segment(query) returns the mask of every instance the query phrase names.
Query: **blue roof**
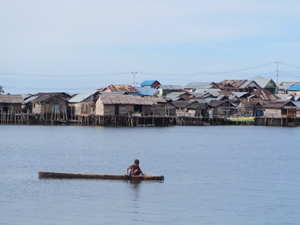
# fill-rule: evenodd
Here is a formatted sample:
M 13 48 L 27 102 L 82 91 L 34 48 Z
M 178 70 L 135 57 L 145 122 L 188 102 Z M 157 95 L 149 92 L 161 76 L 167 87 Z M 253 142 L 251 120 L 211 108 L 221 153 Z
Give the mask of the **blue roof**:
M 300 91 L 300 84 L 295 84 L 293 85 L 289 88 L 286 90 L 291 91 Z
M 144 86 L 150 86 L 155 82 L 158 80 L 146 80 L 142 82 L 141 84 L 142 88 Z
M 154 96 L 157 92 L 157 90 L 152 88 L 146 88 L 140 87 L 136 87 L 136 88 L 138 91 L 138 95 L 143 96 Z

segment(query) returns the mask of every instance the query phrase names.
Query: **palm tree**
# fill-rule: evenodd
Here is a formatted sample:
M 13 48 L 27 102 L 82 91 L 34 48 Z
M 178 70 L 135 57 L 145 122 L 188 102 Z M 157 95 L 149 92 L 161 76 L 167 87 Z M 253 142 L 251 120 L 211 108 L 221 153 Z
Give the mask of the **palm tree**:
M 1 85 L 0 87 L 0 94 L 3 93 L 4 93 L 3 87 Z

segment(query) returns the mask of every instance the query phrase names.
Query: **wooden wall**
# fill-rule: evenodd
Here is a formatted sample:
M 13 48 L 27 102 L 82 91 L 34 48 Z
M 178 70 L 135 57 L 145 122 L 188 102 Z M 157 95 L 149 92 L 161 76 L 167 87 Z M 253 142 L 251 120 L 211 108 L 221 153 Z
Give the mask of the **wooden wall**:
M 51 98 L 52 100 L 49 99 L 48 101 L 38 102 L 33 103 L 32 112 L 32 113 L 39 114 L 54 114 L 65 113 L 67 109 L 67 106 L 66 101 L 56 98 Z
M 21 103 L 15 104 L 17 103 L 0 103 L 0 111 L 5 111 L 3 110 L 11 112 L 16 112 L 18 113 L 22 111 L 22 105 Z
M 264 112 L 264 116 L 266 117 L 273 118 L 271 117 L 276 118 L 281 118 L 281 109 L 268 109 L 266 108 Z

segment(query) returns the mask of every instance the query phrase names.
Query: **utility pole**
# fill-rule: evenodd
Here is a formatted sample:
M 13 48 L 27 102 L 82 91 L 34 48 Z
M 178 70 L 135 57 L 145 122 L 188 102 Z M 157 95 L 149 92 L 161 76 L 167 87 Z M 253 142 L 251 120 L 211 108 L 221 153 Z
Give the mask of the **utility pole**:
M 135 80 L 137 72 L 135 71 L 136 72 L 132 72 L 132 74 L 134 77 L 134 81 L 133 85 L 135 88 L 136 84 L 136 78 Z
M 133 87 L 135 88 L 136 84 L 136 76 L 137 72 L 135 71 L 136 72 L 132 72 L 134 79 Z M 134 92 L 134 95 L 136 95 L 136 92 Z
M 278 67 L 279 63 L 280 63 L 282 62 L 279 61 L 275 62 L 277 65 L 276 73 L 277 79 L 277 91 L 276 91 L 278 95 L 278 86 L 279 88 L 278 79 Z

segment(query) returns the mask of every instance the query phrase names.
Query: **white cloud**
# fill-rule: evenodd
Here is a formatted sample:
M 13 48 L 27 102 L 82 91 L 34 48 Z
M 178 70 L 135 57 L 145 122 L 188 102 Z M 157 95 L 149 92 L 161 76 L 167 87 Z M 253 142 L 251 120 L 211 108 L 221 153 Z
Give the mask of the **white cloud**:
M 299 50 L 299 45 L 293 43 L 298 41 L 300 36 L 298 26 L 300 19 L 300 2 L 291 0 L 233 0 L 229 1 L 219 0 L 103 0 L 53 0 L 49 1 L 31 0 L 22 1 L 16 0 L 2 0 L 0 7 L 0 66 L 2 71 L 25 73 L 50 74 L 63 74 L 106 73 L 136 70 L 167 73 L 189 73 L 200 71 L 224 71 L 262 64 L 275 60 L 283 60 L 296 64 L 295 59 Z
M 18 1 L 18 5 L 8 2 L 2 7 L 1 28 L 6 31 L 2 37 L 5 42 L 27 43 L 31 42 L 52 43 L 99 43 L 125 45 L 142 44 L 146 43 L 151 44 L 173 42 L 220 40 L 255 36 L 276 34 L 280 33 L 279 23 L 289 22 L 291 15 L 298 16 L 299 4 L 295 5 L 281 4 L 275 1 L 236 1 L 223 1 L 219 0 L 207 1 L 139 1 L 135 0 L 129 1 L 66 1 Z

